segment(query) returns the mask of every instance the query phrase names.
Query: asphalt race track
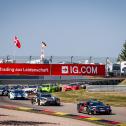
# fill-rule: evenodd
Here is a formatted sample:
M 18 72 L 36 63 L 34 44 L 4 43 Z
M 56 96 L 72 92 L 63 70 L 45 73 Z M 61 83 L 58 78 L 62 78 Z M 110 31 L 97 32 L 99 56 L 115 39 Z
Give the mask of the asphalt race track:
M 30 100 L 11 100 L 6 96 L 0 96 L 0 105 L 10 105 L 24 107 L 31 107 L 37 109 L 48 109 L 52 111 L 59 112 L 63 112 L 72 114 L 83 115 L 88 115 L 86 114 L 78 113 L 76 110 L 76 104 L 72 103 L 61 103 L 61 106 L 42 106 L 32 105 Z M 113 113 L 112 111 L 112 115 L 90 115 L 91 117 L 95 117 L 108 120 L 117 121 L 121 122 L 122 123 L 126 123 L 126 107 L 112 107 Z

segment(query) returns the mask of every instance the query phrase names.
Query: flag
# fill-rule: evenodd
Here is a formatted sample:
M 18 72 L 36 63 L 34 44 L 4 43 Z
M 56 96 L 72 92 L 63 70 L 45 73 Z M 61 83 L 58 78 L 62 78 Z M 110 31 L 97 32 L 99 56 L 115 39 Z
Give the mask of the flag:
M 42 42 L 42 47 L 46 47 L 48 45 L 44 42 Z
M 21 43 L 17 37 L 15 35 L 14 42 L 17 48 L 21 48 Z

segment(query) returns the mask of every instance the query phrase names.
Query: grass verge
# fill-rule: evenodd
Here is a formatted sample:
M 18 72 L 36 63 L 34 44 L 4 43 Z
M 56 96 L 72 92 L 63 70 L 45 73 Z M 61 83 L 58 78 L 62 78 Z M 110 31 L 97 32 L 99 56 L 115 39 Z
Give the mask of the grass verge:
M 111 106 L 126 107 L 126 93 L 122 92 L 123 93 L 119 92 L 86 92 L 88 91 L 81 89 L 83 90 L 72 91 L 60 92 L 56 92 L 52 94 L 60 98 L 62 102 L 71 102 L 75 103 L 81 100 L 85 100 L 93 98 L 93 99 L 97 99 L 101 101 L 107 103 L 105 104 L 110 104 Z
M 118 84 L 120 85 L 126 85 L 126 79 L 124 80 L 123 81 Z

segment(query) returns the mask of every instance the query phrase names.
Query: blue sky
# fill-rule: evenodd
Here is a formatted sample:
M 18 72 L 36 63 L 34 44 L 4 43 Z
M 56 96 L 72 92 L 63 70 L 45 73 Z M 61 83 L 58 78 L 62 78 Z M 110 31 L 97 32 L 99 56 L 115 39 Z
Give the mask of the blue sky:
M 123 44 L 126 39 L 126 0 L 0 0 L 0 41 L 1 45 L 0 48 L 0 56 L 13 55 L 14 53 L 18 56 L 29 56 L 27 55 L 40 56 L 40 45 L 42 41 L 46 42 L 48 46 L 45 50 L 45 56 L 84 56 L 107 57 L 117 57 L 121 49 Z M 13 39 L 15 35 L 20 39 L 22 46 L 19 50 L 16 48 L 13 42 Z

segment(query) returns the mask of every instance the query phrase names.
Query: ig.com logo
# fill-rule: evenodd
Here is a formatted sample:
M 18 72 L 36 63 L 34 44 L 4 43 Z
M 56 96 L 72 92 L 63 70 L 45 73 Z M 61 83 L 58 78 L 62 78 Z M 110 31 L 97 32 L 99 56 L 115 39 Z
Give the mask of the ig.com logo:
M 69 72 L 68 66 L 62 66 L 62 74 L 68 74 Z
M 70 66 L 69 67 L 67 66 L 62 66 L 62 74 L 73 74 L 71 73 L 76 74 L 80 71 L 78 71 L 78 67 L 76 66 L 72 66 L 74 67 Z
M 98 74 L 98 70 L 97 66 L 80 66 L 82 67 L 74 66 L 68 66 L 70 67 L 66 66 L 62 66 L 62 74 L 82 74 L 93 75 L 91 74 L 96 75 Z

